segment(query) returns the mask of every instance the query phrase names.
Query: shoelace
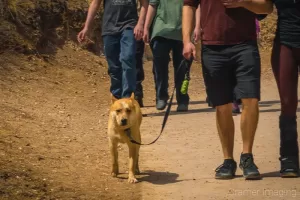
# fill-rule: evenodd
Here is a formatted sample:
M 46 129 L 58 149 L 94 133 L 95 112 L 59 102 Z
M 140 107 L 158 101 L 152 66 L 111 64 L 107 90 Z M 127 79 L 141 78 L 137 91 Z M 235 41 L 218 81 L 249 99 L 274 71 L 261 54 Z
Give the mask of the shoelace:
M 222 164 L 218 167 L 216 168 L 215 172 L 218 172 L 222 169 L 230 169 L 231 165 L 232 164 L 224 163 Z
M 242 164 L 243 168 L 254 167 L 257 169 L 258 169 L 258 168 L 253 161 L 252 157 L 248 156 L 250 157 L 248 157 L 244 160 L 243 160 L 241 164 Z

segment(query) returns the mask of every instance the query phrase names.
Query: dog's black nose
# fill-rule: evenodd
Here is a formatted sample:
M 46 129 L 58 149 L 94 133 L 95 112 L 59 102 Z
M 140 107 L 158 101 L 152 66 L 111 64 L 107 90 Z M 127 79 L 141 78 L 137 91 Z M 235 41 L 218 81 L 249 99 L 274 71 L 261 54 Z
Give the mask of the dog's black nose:
M 121 122 L 122 127 L 123 126 L 127 125 L 127 119 L 122 119 Z

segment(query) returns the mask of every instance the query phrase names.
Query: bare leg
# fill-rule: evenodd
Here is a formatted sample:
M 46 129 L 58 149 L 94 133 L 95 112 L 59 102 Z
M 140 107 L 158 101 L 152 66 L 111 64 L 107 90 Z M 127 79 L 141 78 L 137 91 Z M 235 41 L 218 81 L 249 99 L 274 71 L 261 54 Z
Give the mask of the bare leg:
M 252 149 L 253 145 L 259 117 L 259 115 L 258 100 L 254 98 L 250 98 L 248 99 L 242 99 L 243 109 L 243 111 L 241 117 L 241 128 L 243 143 L 243 153 L 252 153 Z
M 218 131 L 220 139 L 222 146 L 224 157 L 224 159 L 233 159 L 234 138 L 234 122 L 232 116 L 232 103 L 216 107 L 216 118 Z

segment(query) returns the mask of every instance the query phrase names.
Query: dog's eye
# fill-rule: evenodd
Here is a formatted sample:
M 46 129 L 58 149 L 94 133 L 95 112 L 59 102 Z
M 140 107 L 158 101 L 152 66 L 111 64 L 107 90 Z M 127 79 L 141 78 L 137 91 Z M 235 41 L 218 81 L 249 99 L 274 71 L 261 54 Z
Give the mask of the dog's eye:
M 117 113 L 120 113 L 121 111 L 121 109 L 116 110 Z
M 126 112 L 129 113 L 132 111 L 130 109 L 126 109 Z

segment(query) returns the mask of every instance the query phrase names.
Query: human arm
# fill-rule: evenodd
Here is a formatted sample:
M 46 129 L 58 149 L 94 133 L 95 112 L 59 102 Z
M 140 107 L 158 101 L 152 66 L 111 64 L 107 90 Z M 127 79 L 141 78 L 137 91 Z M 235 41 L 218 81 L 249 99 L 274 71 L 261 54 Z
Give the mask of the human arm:
M 269 14 L 273 12 L 273 4 L 272 0 L 221 0 L 223 4 L 226 8 L 232 8 L 243 7 L 248 10 L 254 13 L 259 14 Z
M 93 0 L 90 5 L 89 7 L 87 16 L 84 27 L 81 32 L 80 31 L 77 37 L 77 38 L 80 43 L 84 41 L 89 33 L 91 28 L 92 23 L 94 19 L 101 4 L 102 0 Z
M 145 22 L 144 27 L 144 32 L 143 39 L 145 43 L 149 43 L 149 36 L 150 38 L 149 30 L 152 23 L 155 15 L 156 15 L 157 7 L 157 6 L 159 2 L 159 1 L 155 0 L 157 1 L 150 0 L 148 8 Z
M 196 53 L 195 46 L 191 41 L 191 32 L 192 34 L 194 24 L 193 24 L 196 10 L 199 5 L 199 0 L 184 0 L 184 3 L 182 15 L 182 27 L 183 43 L 184 47 L 183 48 L 183 56 L 187 59 L 191 59 L 191 56 L 196 57 Z
M 195 43 L 199 42 L 201 33 L 200 18 L 201 16 L 200 5 L 199 3 L 197 10 L 196 9 L 195 22 L 194 37 L 194 41 Z
M 138 40 L 142 39 L 143 35 L 143 31 L 146 17 L 148 6 L 148 0 L 140 0 L 141 9 L 140 10 L 139 17 L 136 27 L 134 29 L 135 38 Z

